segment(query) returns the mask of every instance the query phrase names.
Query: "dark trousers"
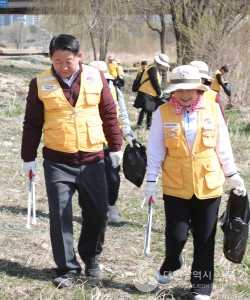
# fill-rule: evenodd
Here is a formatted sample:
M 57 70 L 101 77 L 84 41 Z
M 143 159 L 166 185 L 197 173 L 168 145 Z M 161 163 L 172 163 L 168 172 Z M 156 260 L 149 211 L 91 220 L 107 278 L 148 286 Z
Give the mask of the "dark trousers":
M 118 198 L 120 183 L 120 173 L 119 175 L 120 170 L 120 166 L 116 168 L 114 168 L 113 169 L 111 160 L 109 156 L 109 150 L 107 149 L 104 150 L 105 155 L 104 159 L 105 163 L 105 171 L 107 180 L 108 192 L 109 205 L 111 206 L 115 205 L 116 202 Z
M 182 264 L 181 254 L 188 237 L 189 227 L 191 222 L 193 229 L 193 243 L 194 249 L 193 256 L 193 260 L 191 272 L 191 277 L 192 291 L 202 294 L 209 295 L 211 294 L 214 275 L 214 254 L 216 227 L 218 216 L 218 210 L 220 202 L 220 197 L 211 199 L 200 200 L 193 196 L 190 200 L 186 200 L 172 196 L 164 195 L 163 197 L 164 201 L 166 221 L 165 238 L 165 260 L 160 269 L 161 274 L 167 271 L 174 271 L 179 269 Z
M 152 112 L 148 112 L 142 108 L 139 114 L 138 121 L 137 120 L 137 125 L 141 126 L 145 115 L 146 113 L 146 118 L 147 128 L 149 129 L 151 127 L 152 119 L 152 114 L 153 114 Z
M 58 268 L 58 274 L 62 274 L 69 271 L 75 270 L 80 273 L 81 267 L 77 261 L 74 248 L 73 233 L 73 226 L 72 197 L 77 190 L 78 192 L 78 201 L 82 211 L 82 227 L 78 244 L 78 251 L 80 256 L 83 261 L 96 257 L 102 252 L 105 232 L 107 223 L 108 201 L 108 194 L 103 160 L 99 161 L 80 165 L 56 163 L 48 160 L 44 160 L 45 181 L 48 198 L 50 218 L 50 230 L 52 249 L 55 262 Z

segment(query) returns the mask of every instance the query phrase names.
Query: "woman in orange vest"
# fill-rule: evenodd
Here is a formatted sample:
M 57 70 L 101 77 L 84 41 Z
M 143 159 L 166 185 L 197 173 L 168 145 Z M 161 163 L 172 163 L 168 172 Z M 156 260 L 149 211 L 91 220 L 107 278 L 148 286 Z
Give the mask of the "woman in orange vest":
M 161 84 L 162 79 L 161 75 L 162 71 L 170 67 L 169 62 L 169 57 L 165 54 L 161 54 L 158 56 L 154 56 L 154 63 L 146 67 L 143 73 L 141 80 L 141 85 L 139 88 L 133 107 L 137 108 L 141 108 L 138 119 L 137 124 L 137 129 L 142 129 L 142 125 L 144 117 L 146 116 L 147 130 L 149 130 L 151 126 L 153 113 L 159 105 L 163 103 L 161 100 L 162 95 Z M 151 103 L 152 107 L 147 107 L 147 103 Z
M 157 179 L 162 167 L 162 185 L 166 219 L 165 240 L 165 258 L 157 274 L 158 281 L 163 284 L 167 283 L 174 277 L 173 272 L 181 268 L 183 262 L 182 251 L 187 240 L 190 220 L 192 224 L 194 252 L 191 273 L 191 299 L 198 300 L 209 300 L 212 289 L 214 274 L 214 257 L 215 237 L 219 206 L 225 177 L 227 177 L 230 188 L 238 195 L 247 195 L 243 180 L 237 172 L 226 124 L 217 104 L 202 97 L 203 92 L 208 90 L 207 86 L 202 85 L 198 68 L 188 65 L 184 65 L 173 69 L 170 79 L 170 85 L 164 92 L 172 94 L 170 101 L 157 108 L 149 135 L 148 150 L 147 181 L 145 187 L 145 195 L 147 203 L 154 203 L 157 199 Z

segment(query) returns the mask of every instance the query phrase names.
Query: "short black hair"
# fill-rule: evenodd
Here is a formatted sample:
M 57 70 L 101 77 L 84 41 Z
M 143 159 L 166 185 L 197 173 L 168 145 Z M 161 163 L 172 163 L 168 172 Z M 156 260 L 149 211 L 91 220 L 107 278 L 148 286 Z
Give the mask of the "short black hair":
M 66 50 L 70 51 L 75 54 L 78 54 L 80 50 L 80 44 L 76 38 L 74 36 L 66 34 L 61 34 L 57 36 L 55 36 L 53 37 L 50 43 L 49 48 L 49 52 L 52 57 L 54 53 L 57 50 Z
M 146 60 L 142 60 L 141 63 L 141 65 L 147 65 L 147 61 Z
M 221 67 L 221 70 L 225 70 L 223 71 L 227 73 L 229 70 L 227 66 L 225 65 Z

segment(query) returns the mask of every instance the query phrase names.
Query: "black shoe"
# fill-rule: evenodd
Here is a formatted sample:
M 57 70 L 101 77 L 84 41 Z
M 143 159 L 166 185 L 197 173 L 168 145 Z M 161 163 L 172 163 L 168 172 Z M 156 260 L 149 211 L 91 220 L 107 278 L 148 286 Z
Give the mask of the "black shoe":
M 98 262 L 98 258 L 91 258 L 93 259 L 89 259 L 85 261 L 84 260 L 85 266 L 85 275 L 91 277 L 100 277 L 100 267 Z
M 74 272 L 69 272 L 61 276 L 56 278 L 52 281 L 55 286 L 60 289 L 63 288 L 68 287 L 72 285 L 76 282 L 79 275 L 78 273 Z

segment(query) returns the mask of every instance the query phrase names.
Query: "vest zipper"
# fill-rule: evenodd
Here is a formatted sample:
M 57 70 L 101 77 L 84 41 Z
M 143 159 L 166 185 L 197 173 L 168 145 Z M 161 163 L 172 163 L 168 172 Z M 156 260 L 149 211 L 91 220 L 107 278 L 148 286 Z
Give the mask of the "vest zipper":
M 77 117 L 78 115 L 78 113 L 75 108 L 72 110 L 71 117 L 73 116 Z
M 78 113 L 74 107 L 71 114 L 71 118 L 72 117 L 74 116 L 74 120 L 76 133 L 76 142 L 77 146 L 76 144 L 78 151 L 79 149 L 79 137 L 78 126 L 77 121 Z

